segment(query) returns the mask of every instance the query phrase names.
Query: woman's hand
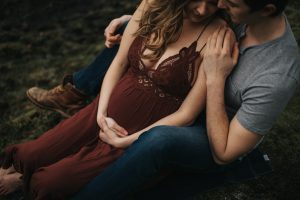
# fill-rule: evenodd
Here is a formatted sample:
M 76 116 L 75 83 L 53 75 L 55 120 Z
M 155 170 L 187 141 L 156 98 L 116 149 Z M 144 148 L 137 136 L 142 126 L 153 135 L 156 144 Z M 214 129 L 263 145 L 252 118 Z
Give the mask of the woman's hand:
M 100 130 L 99 134 L 99 138 L 104 142 L 114 147 L 119 148 L 119 138 L 117 134 L 111 130 L 110 129 L 105 131 Z
M 105 117 L 101 117 L 99 120 L 101 130 L 100 130 L 99 134 L 99 138 L 103 141 L 117 148 L 124 148 L 128 146 L 124 145 L 128 143 L 129 142 L 125 142 L 128 140 L 122 139 L 128 135 L 127 131 L 116 123 L 112 118 Z
M 122 135 L 117 133 L 117 132 L 113 130 L 115 129 L 110 127 L 114 127 L 117 125 L 115 121 L 109 117 L 108 120 L 105 118 L 103 118 L 99 121 L 101 121 L 101 125 L 102 127 L 99 133 L 99 138 L 106 143 L 112 145 L 113 147 L 120 148 L 126 148 L 132 144 L 137 138 L 140 135 L 139 132 L 136 133 L 128 136 L 128 134 L 126 131 L 126 135 L 122 134 Z M 118 127 L 120 128 L 124 130 L 122 127 Z
M 120 148 L 124 149 L 131 145 L 135 140 L 133 140 L 133 138 L 129 136 L 124 137 L 120 137 L 115 133 L 113 131 L 109 130 L 105 132 L 101 130 L 100 130 L 99 134 L 99 138 L 104 142 L 116 148 Z
M 118 139 L 120 138 L 113 130 L 109 128 L 107 123 L 105 117 L 101 117 L 99 120 L 100 126 L 99 138 L 104 142 L 111 145 L 115 147 L 118 147 Z
M 122 127 L 116 123 L 114 119 L 107 117 L 106 116 L 105 120 L 109 129 L 110 129 L 118 135 L 118 136 L 123 137 L 128 135 L 128 132 Z
M 112 118 L 106 117 L 104 115 L 101 115 L 97 116 L 97 122 L 101 130 L 105 132 L 105 130 L 109 131 L 110 130 L 114 132 L 120 137 L 123 137 L 128 135 L 128 132 L 122 127 L 115 122 Z
M 142 131 L 138 131 L 140 132 L 137 132 L 128 136 L 124 137 L 120 137 L 118 140 L 118 148 L 122 148 L 124 149 L 130 146 L 134 141 L 138 139 L 138 138 L 142 133 Z

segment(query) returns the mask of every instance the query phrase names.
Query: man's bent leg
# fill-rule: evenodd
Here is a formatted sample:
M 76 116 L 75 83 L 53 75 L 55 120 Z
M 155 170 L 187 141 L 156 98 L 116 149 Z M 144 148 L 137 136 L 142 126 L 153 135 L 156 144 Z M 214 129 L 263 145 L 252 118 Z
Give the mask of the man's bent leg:
M 123 199 L 129 194 L 134 192 L 145 183 L 153 178 L 162 168 L 174 166 L 198 171 L 210 169 L 217 167 L 212 158 L 205 129 L 197 125 L 198 126 L 186 127 L 174 127 L 164 126 L 156 127 L 141 135 L 138 140 L 131 145 L 119 159 L 101 174 L 94 179 L 75 196 L 74 199 L 115 199 Z
M 75 88 L 81 91 L 85 94 L 89 96 L 95 96 L 99 93 L 102 82 L 106 72 L 107 71 L 117 52 L 119 48 L 119 45 L 115 45 L 114 47 L 110 48 L 105 48 L 96 58 L 92 63 L 85 68 L 84 68 L 73 74 L 73 81 Z
M 29 89 L 26 93 L 29 99 L 36 105 L 41 108 L 56 111 L 66 117 L 69 117 L 81 109 L 86 106 L 88 96 L 96 96 L 100 89 L 101 84 L 104 76 L 111 63 L 115 56 L 118 50 L 119 46 L 118 44 L 111 49 L 105 48 L 96 58 L 91 64 L 77 72 L 72 75 L 68 75 L 64 77 L 62 84 L 50 90 L 45 90 L 41 88 L 35 87 Z
M 84 93 L 89 96 L 95 96 L 99 93 L 102 82 L 105 75 L 105 74 L 117 53 L 119 48 L 119 45 L 115 44 L 112 48 L 104 48 L 103 50 L 90 65 L 73 74 L 73 82 L 76 88 Z M 116 34 L 121 34 L 122 36 L 127 24 L 128 23 L 124 23 L 116 32 Z
M 62 84 L 50 90 L 45 90 L 41 88 L 35 87 L 29 89 L 26 93 L 29 99 L 36 105 L 42 108 L 56 111 L 62 114 L 63 116 L 68 117 L 72 115 L 85 106 L 86 104 L 85 102 L 88 96 L 96 96 L 98 93 L 105 74 L 116 54 L 120 45 L 116 45 L 111 48 L 105 48 L 96 58 L 92 63 L 85 68 L 77 72 L 72 75 L 65 76 Z M 123 26 L 118 29 L 117 34 L 123 34 L 124 30 L 128 24 L 126 22 Z

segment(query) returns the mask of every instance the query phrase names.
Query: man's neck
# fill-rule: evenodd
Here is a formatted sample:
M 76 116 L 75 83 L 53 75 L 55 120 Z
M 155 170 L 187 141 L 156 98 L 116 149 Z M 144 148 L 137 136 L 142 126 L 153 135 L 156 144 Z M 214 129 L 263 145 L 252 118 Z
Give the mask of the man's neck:
M 247 25 L 246 34 L 242 41 L 241 42 L 240 46 L 246 47 L 249 46 L 257 45 L 265 43 L 269 41 L 271 41 L 283 35 L 285 31 L 286 24 L 284 15 L 283 14 L 278 16 L 270 18 L 267 18 L 256 23 Z

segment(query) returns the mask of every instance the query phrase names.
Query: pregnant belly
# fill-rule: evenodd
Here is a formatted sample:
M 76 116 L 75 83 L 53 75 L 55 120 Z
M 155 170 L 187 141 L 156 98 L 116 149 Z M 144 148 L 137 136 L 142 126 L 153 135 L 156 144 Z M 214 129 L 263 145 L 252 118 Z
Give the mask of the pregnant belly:
M 118 124 L 126 129 L 129 133 L 133 133 L 146 127 L 165 116 L 174 112 L 178 109 L 178 105 L 168 101 L 158 98 L 156 94 L 152 91 L 145 90 L 145 89 L 138 86 L 136 80 L 132 78 L 124 78 L 118 82 L 111 95 L 109 102 L 107 111 L 109 117 L 113 118 Z

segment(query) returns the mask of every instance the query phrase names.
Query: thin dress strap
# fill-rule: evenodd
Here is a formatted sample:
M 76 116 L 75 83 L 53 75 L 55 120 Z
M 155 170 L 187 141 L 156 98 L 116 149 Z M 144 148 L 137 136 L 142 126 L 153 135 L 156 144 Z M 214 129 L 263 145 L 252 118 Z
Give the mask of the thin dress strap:
M 196 40 L 197 43 L 199 39 L 202 35 L 208 26 L 215 18 L 216 17 L 212 17 L 205 25 L 203 29 L 201 31 Z M 201 52 L 206 45 L 206 42 L 202 47 L 199 52 Z

